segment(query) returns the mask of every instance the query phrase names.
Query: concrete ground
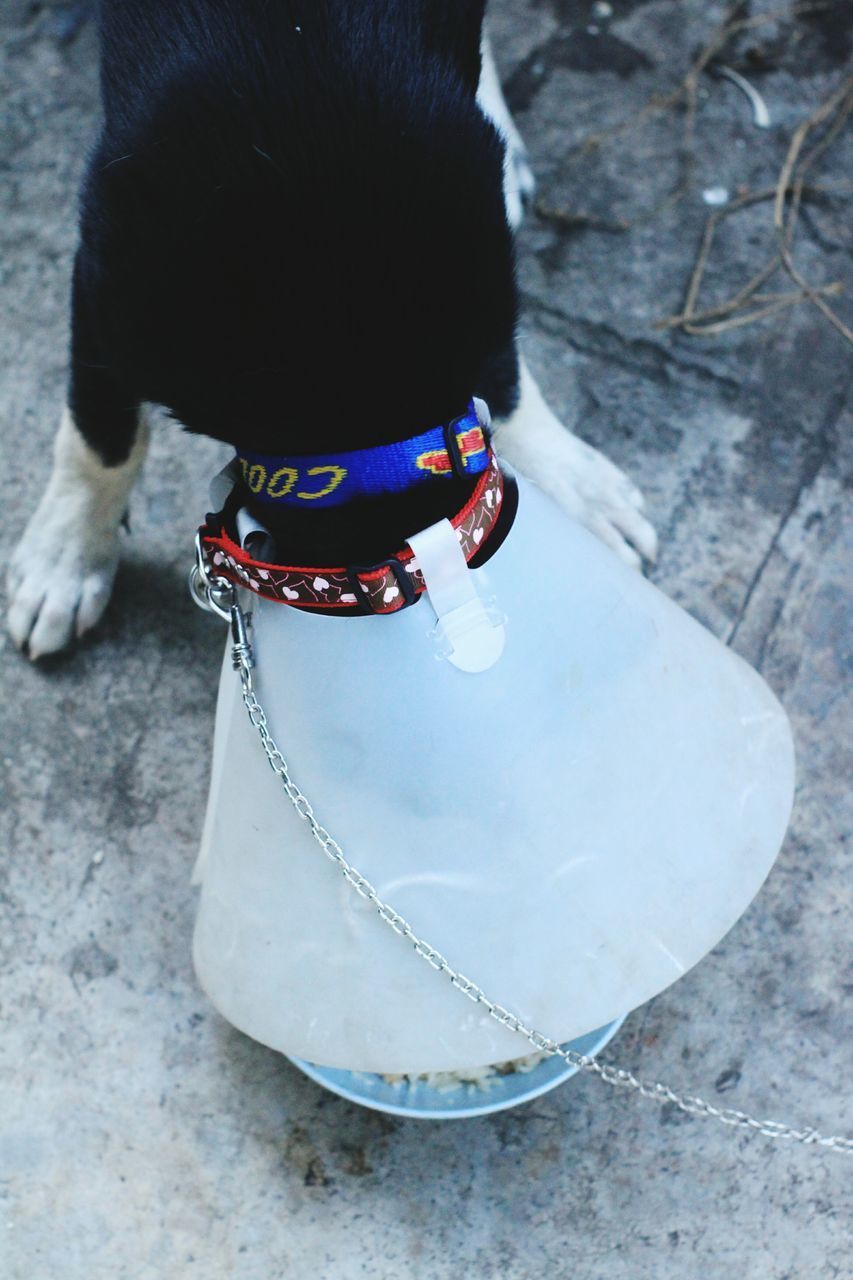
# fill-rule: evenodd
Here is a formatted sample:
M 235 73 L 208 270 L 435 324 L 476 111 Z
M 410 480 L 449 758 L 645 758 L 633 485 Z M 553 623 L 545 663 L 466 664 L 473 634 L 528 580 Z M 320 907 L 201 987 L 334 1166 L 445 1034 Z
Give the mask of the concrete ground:
M 189 958 L 195 896 L 188 883 L 203 814 L 222 629 L 190 604 L 184 586 L 192 535 L 219 450 L 163 430 L 132 508 L 132 529 L 114 600 L 98 633 L 64 658 L 33 668 L 5 642 L 2 669 L 2 1082 L 0 1275 L 5 1280 L 152 1280 L 156 1278 L 376 1280 L 531 1280 L 548 1275 L 595 1280 L 779 1280 L 853 1276 L 848 1167 L 843 1156 L 742 1135 L 582 1078 L 516 1112 L 457 1124 L 398 1121 L 345 1104 L 221 1021 L 198 990 Z M 701 191 L 773 185 L 794 127 L 839 83 L 848 52 L 840 1 L 797 21 L 747 30 L 725 56 L 762 91 L 772 128 L 755 129 L 748 101 L 733 84 L 705 74 L 700 81 L 693 181 L 681 200 L 666 200 L 681 176 L 683 115 L 664 111 L 579 156 L 582 137 L 637 115 L 651 95 L 675 87 L 722 12 L 700 0 L 616 0 L 586 8 L 570 0 L 494 0 L 496 49 L 547 207 L 583 215 L 581 224 L 530 216 L 519 244 L 525 350 L 564 420 L 611 454 L 643 486 L 663 544 L 654 580 L 764 672 L 795 723 L 800 782 L 792 827 L 777 866 L 755 903 L 723 943 L 671 990 L 633 1014 L 607 1055 L 635 1071 L 739 1108 L 832 1132 L 850 1132 L 850 882 L 842 856 L 849 822 L 850 521 L 844 509 L 845 458 L 850 463 L 849 345 L 810 304 L 707 338 L 654 328 L 680 306 L 707 210 Z M 4 74 L 2 268 L 2 546 L 8 550 L 43 485 L 66 372 L 66 315 L 76 184 L 97 116 L 94 31 L 65 8 L 8 0 L 0 18 Z M 711 300 L 733 293 L 771 252 L 770 204 L 752 205 L 722 226 L 706 278 Z M 844 277 L 843 205 L 827 196 L 802 213 L 796 261 L 816 284 Z M 850 144 L 838 140 L 815 173 L 824 184 L 850 169 Z M 830 301 L 851 323 L 850 294 Z

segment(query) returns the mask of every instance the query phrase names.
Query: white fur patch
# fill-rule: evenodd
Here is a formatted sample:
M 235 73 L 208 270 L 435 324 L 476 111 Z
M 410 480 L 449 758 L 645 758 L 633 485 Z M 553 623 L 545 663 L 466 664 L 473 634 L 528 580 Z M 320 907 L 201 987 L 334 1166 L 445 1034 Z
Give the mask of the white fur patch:
M 508 223 L 514 230 L 522 222 L 525 200 L 532 198 L 535 188 L 535 180 L 528 162 L 526 148 L 504 98 L 488 37 L 483 36 L 481 74 L 477 95 L 477 101 L 482 111 L 494 124 L 505 140 L 506 144 L 504 164 L 504 192 Z

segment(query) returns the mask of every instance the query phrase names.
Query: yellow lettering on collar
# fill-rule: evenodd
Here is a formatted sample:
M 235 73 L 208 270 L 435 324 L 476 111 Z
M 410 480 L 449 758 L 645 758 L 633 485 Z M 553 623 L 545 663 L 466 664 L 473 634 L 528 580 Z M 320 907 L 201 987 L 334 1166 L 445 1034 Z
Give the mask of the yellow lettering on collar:
M 336 465 L 330 465 L 310 468 L 307 473 L 310 477 L 324 474 L 328 474 L 332 477 L 325 487 L 315 492 L 298 491 L 296 495 L 301 500 L 312 500 L 324 497 L 333 492 L 341 483 L 347 475 L 346 469 Z
M 283 497 L 290 492 L 298 477 L 298 472 L 292 467 L 284 466 L 275 471 L 266 486 L 266 493 L 270 498 L 275 499 Z
M 250 465 L 247 470 L 244 463 L 244 475 L 245 481 L 251 492 L 255 494 L 260 493 L 266 483 L 267 477 L 267 472 L 265 467 L 261 463 Z

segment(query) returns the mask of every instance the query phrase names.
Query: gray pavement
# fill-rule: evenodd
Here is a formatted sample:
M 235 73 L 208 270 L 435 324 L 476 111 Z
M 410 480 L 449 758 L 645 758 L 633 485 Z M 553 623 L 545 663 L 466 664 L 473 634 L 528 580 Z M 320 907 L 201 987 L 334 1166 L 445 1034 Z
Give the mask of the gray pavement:
M 583 1078 L 513 1113 L 454 1124 L 397 1121 L 342 1103 L 221 1021 L 196 987 L 189 953 L 195 899 L 189 883 L 205 799 L 221 629 L 191 606 L 183 586 L 192 534 L 220 449 L 161 430 L 134 507 L 115 598 L 98 632 L 69 655 L 33 669 L 2 640 L 1 907 L 0 1274 L 4 1280 L 151 1280 L 158 1278 L 444 1280 L 561 1276 L 590 1280 L 779 1280 L 853 1276 L 846 1158 L 744 1136 Z M 729 1105 L 833 1132 L 850 1131 L 850 884 L 843 844 L 850 827 L 850 542 L 844 483 L 850 460 L 849 346 L 810 305 L 708 339 L 654 329 L 679 307 L 706 214 L 703 189 L 772 186 L 794 127 L 839 82 L 847 52 L 839 2 L 791 27 L 773 24 L 746 33 L 726 58 L 754 81 L 771 109 L 772 129 L 755 130 L 746 98 L 729 82 L 702 77 L 691 190 L 677 203 L 665 199 L 679 180 L 683 117 L 669 111 L 580 158 L 571 149 L 587 134 L 637 114 L 651 94 L 674 86 L 722 12 L 697 0 L 613 0 L 611 14 L 562 0 L 494 0 L 497 55 L 548 206 L 582 212 L 594 225 L 568 226 L 531 216 L 519 244 L 526 352 L 563 419 L 622 464 L 644 489 L 663 544 L 654 580 L 762 670 L 793 718 L 800 781 L 792 827 L 775 871 L 746 916 L 705 962 L 629 1020 L 608 1055 L 629 1068 Z M 96 117 L 96 55 L 91 25 L 75 33 L 67 9 L 9 0 L 0 16 L 6 113 L 2 130 L 2 548 L 8 550 L 44 483 L 65 380 L 68 286 L 77 178 Z M 706 281 L 712 299 L 731 294 L 770 253 L 769 204 L 747 208 L 722 228 Z M 816 283 L 851 276 L 842 248 L 843 206 L 825 199 L 802 216 L 796 260 Z M 820 179 L 850 173 L 850 141 L 836 143 Z M 851 321 L 851 293 L 832 302 Z

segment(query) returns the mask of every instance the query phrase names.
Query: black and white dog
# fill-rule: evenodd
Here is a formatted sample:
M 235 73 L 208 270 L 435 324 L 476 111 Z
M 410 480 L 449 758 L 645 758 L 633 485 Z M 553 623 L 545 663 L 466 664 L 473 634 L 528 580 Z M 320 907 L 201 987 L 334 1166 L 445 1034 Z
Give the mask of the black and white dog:
M 73 278 L 70 388 L 48 488 L 11 563 L 9 624 L 14 640 L 35 658 L 58 650 L 96 623 L 107 604 L 119 556 L 119 527 L 147 448 L 146 403 L 161 405 L 190 431 L 270 454 L 330 453 L 396 442 L 455 417 L 475 394 L 492 407 L 498 451 L 632 564 L 655 555 L 655 539 L 636 489 L 611 462 L 567 432 L 546 406 L 515 345 L 516 309 L 512 232 L 532 185 L 520 139 L 506 108 L 482 28 L 485 0 L 101 0 L 103 126 L 82 188 L 80 241 Z M 462 476 L 320 510 L 263 510 L 281 556 L 308 563 L 368 563 L 401 546 L 406 536 L 460 509 L 474 482 Z

